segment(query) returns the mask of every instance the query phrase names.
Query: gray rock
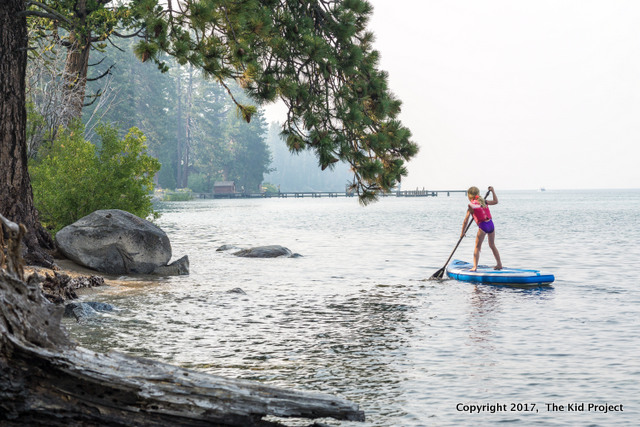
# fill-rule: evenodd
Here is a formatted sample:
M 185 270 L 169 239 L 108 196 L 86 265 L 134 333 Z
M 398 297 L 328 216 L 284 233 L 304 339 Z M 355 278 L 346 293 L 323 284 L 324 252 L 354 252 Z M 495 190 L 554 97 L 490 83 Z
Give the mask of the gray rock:
M 186 255 L 181 258 L 165 266 L 160 266 L 153 271 L 153 275 L 168 276 L 189 275 L 189 259 Z
M 230 290 L 227 291 L 227 293 L 233 293 L 237 294 L 246 295 L 246 291 L 245 293 L 241 288 L 237 287 L 239 288 L 234 288 Z
M 292 252 L 287 248 L 282 246 L 276 245 L 271 245 L 267 246 L 264 246 L 241 250 L 236 252 L 232 254 L 239 257 L 262 258 L 289 257 L 292 257 Z
M 79 264 L 107 274 L 127 274 L 131 273 L 146 274 L 151 273 L 159 267 L 167 264 L 171 257 L 171 246 L 167 235 L 159 228 L 153 224 L 130 213 L 116 209 L 97 211 L 60 230 L 55 237 L 61 251 L 65 256 Z
M 112 305 L 107 303 L 88 301 L 81 304 L 86 304 L 92 308 L 96 311 L 101 312 L 110 312 L 115 310 L 115 307 Z
M 216 249 L 216 251 L 225 251 L 233 249 L 238 249 L 237 246 L 233 245 L 227 245 L 225 244 Z
M 79 321 L 86 318 L 95 316 L 99 312 L 108 312 L 112 311 L 116 308 L 110 304 L 97 302 L 74 302 L 65 304 L 64 317 L 75 317 Z

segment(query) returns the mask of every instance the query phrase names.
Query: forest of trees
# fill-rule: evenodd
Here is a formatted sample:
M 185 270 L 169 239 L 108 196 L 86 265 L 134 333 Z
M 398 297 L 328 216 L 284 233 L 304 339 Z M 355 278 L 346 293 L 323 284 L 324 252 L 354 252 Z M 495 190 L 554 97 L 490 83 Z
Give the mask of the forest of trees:
M 174 59 L 166 58 L 169 71 L 162 73 L 154 64 L 139 62 L 133 52 L 133 41 L 123 40 L 117 47 L 106 48 L 102 62 L 95 67 L 95 72 L 100 75 L 109 70 L 109 78 L 88 83 L 87 88 L 91 93 L 102 92 L 106 102 L 99 102 L 84 108 L 83 117 L 86 122 L 98 120 L 114 123 L 124 130 L 136 126 L 145 134 L 151 154 L 158 158 L 162 166 L 157 179 L 158 185 L 163 188 L 190 188 L 196 192 L 211 192 L 215 181 L 235 181 L 238 188 L 243 187 L 258 192 L 264 175 L 269 169 L 270 157 L 266 142 L 267 125 L 261 110 L 256 111 L 249 124 L 239 117 L 234 103 L 224 87 L 203 77 L 202 72 L 191 65 L 180 66 Z M 233 92 L 234 98 L 249 102 L 238 86 L 231 82 L 227 85 Z

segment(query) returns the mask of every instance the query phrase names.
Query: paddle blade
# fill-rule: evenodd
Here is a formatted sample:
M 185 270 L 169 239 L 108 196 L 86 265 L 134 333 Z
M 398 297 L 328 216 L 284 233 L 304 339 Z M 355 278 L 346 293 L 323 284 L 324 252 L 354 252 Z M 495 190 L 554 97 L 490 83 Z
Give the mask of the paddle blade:
M 440 280 L 443 278 L 444 270 L 445 272 L 445 267 L 443 267 L 441 268 L 428 279 L 431 280 Z

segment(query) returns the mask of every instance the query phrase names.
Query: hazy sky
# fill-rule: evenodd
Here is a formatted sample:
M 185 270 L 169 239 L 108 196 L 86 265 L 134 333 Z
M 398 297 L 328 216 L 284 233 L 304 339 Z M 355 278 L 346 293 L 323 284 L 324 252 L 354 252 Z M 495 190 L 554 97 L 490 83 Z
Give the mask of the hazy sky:
M 401 118 L 421 148 L 417 157 L 409 163 L 409 175 L 403 182 L 403 189 L 422 188 L 441 190 L 493 185 L 497 189 L 640 188 L 640 1 L 536 0 L 369 0 L 375 9 L 369 27 L 376 35 L 376 48 L 381 54 L 381 68 L 388 71 L 391 90 L 403 101 Z

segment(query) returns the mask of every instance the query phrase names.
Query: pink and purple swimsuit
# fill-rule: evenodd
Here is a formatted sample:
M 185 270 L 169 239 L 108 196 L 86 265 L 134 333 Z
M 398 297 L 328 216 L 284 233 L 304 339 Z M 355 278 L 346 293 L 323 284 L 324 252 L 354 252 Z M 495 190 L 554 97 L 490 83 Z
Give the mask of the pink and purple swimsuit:
M 490 211 L 488 206 L 482 207 L 480 203 L 476 200 L 474 200 L 469 203 L 469 206 L 472 210 L 473 217 L 476 223 L 479 227 L 483 231 L 488 234 L 494 232 L 495 228 L 492 219 Z

